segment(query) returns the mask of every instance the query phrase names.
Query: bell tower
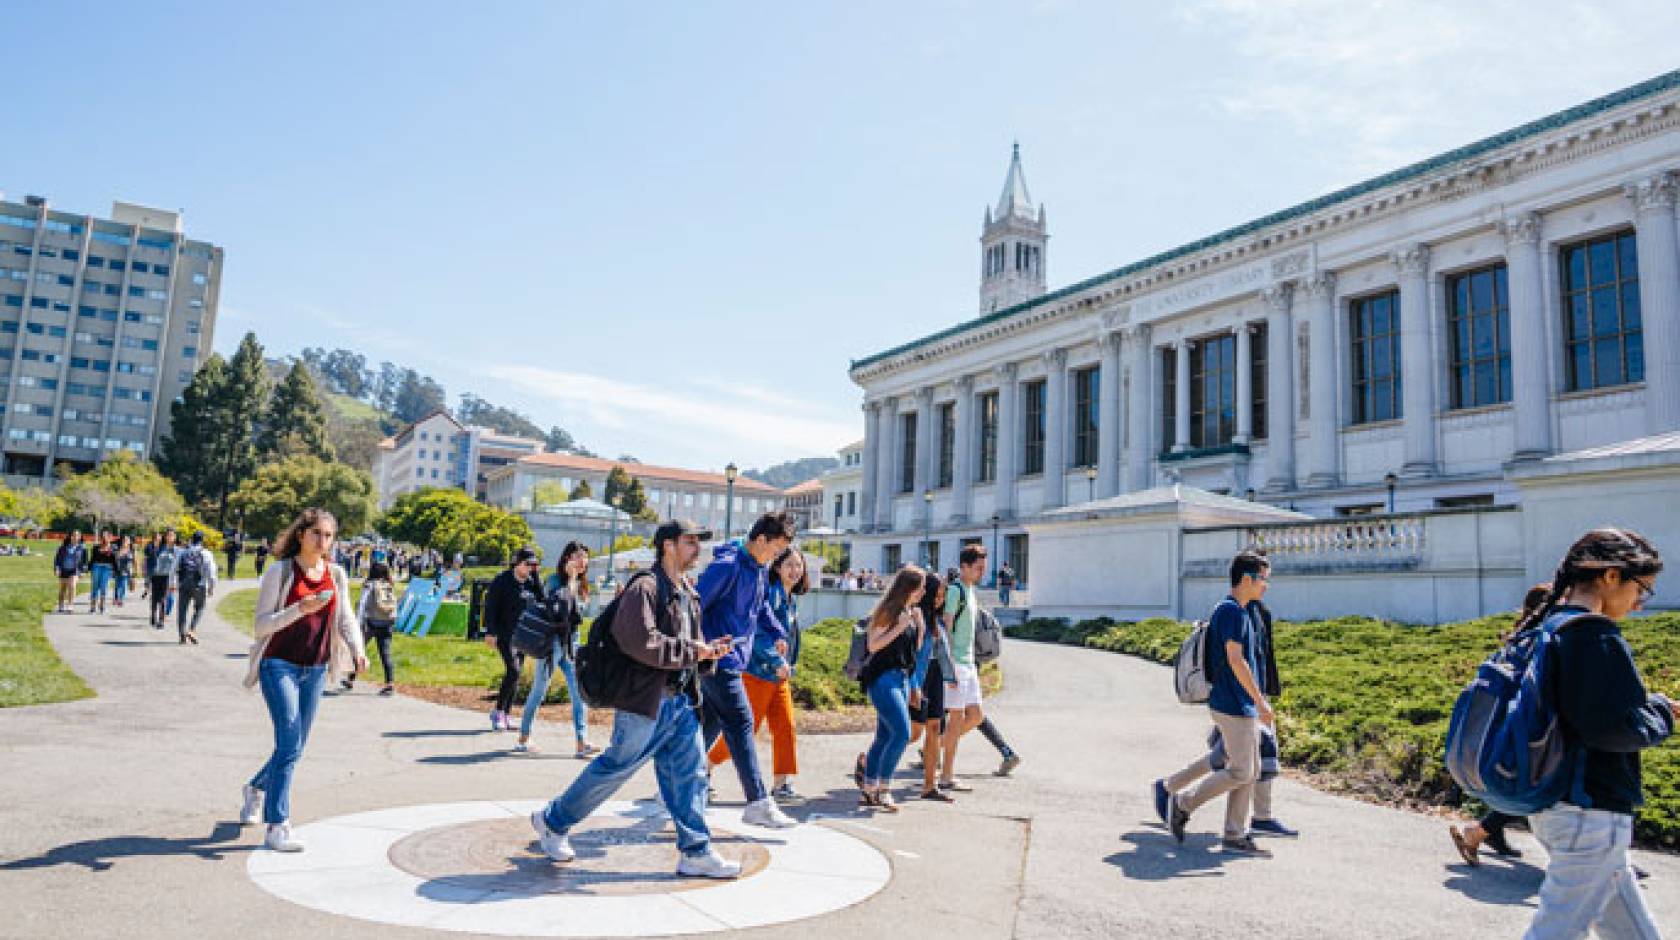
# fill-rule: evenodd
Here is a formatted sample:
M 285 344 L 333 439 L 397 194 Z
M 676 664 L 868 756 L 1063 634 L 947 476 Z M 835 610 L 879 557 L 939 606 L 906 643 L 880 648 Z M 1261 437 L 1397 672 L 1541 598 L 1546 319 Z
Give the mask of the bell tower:
M 1033 204 L 1025 180 L 1018 143 L 1016 142 L 998 205 L 986 209 L 980 241 L 982 249 L 982 276 L 980 284 L 980 313 L 987 314 L 1042 295 L 1046 292 L 1045 266 L 1048 235 L 1045 208 Z

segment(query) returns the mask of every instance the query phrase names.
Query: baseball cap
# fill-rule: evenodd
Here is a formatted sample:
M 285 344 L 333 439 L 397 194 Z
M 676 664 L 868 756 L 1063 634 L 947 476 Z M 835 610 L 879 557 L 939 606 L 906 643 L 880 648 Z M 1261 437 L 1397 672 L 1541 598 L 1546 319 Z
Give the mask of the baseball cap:
M 524 547 L 517 550 L 514 556 L 513 563 L 515 565 L 527 563 L 533 563 L 538 561 L 538 556 L 535 550 L 529 547 Z
M 654 533 L 653 544 L 657 555 L 657 548 L 663 542 L 673 540 L 685 535 L 693 535 L 704 541 L 711 539 L 713 533 L 693 520 L 675 519 L 662 523 Z

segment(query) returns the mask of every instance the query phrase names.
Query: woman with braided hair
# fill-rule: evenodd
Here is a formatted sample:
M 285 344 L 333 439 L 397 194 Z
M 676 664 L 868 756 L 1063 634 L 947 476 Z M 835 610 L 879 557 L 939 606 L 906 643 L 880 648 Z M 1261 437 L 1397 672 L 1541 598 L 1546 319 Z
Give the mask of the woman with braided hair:
M 1628 529 L 1604 528 L 1588 532 L 1572 545 L 1557 571 L 1545 601 L 1515 625 L 1518 632 L 1537 625 L 1557 636 L 1551 689 L 1580 782 L 1564 800 L 1530 817 L 1531 830 L 1551 854 L 1536 913 L 1525 937 L 1531 940 L 1584 937 L 1593 929 L 1602 937 L 1655 938 L 1660 933 L 1642 896 L 1628 856 L 1635 811 L 1643 802 L 1640 751 L 1660 744 L 1673 733 L 1680 707 L 1663 695 L 1647 692 L 1617 621 L 1638 610 L 1654 591 L 1654 581 L 1664 565 L 1651 541 Z

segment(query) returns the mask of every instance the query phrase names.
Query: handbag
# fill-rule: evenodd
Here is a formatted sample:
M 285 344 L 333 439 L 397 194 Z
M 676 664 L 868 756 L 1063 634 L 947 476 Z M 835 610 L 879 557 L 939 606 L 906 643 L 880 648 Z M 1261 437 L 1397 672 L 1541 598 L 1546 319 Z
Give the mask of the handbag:
M 511 644 L 515 651 L 533 657 L 548 657 L 553 651 L 558 625 L 552 617 L 546 605 L 540 600 L 528 595 L 512 633 Z

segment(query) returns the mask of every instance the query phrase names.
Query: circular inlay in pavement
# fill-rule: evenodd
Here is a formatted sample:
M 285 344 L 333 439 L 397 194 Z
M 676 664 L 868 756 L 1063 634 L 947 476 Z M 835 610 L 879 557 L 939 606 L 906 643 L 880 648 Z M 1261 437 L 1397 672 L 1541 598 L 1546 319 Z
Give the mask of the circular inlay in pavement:
M 739 810 L 710 809 L 706 817 L 719 853 L 743 863 L 743 878 L 731 882 L 676 877 L 677 852 L 669 819 L 657 803 L 609 802 L 572 832 L 576 861 L 557 865 L 541 854 L 528 818 L 543 802 L 509 801 L 411 806 L 333 818 L 294 829 L 308 849 L 298 854 L 254 852 L 247 868 L 256 884 L 281 898 L 322 911 L 388 924 L 512 936 L 654 936 L 750 928 L 810 918 L 858 903 L 884 888 L 892 873 L 888 860 L 866 843 L 822 825 L 810 824 L 787 830 L 768 830 L 742 824 Z

